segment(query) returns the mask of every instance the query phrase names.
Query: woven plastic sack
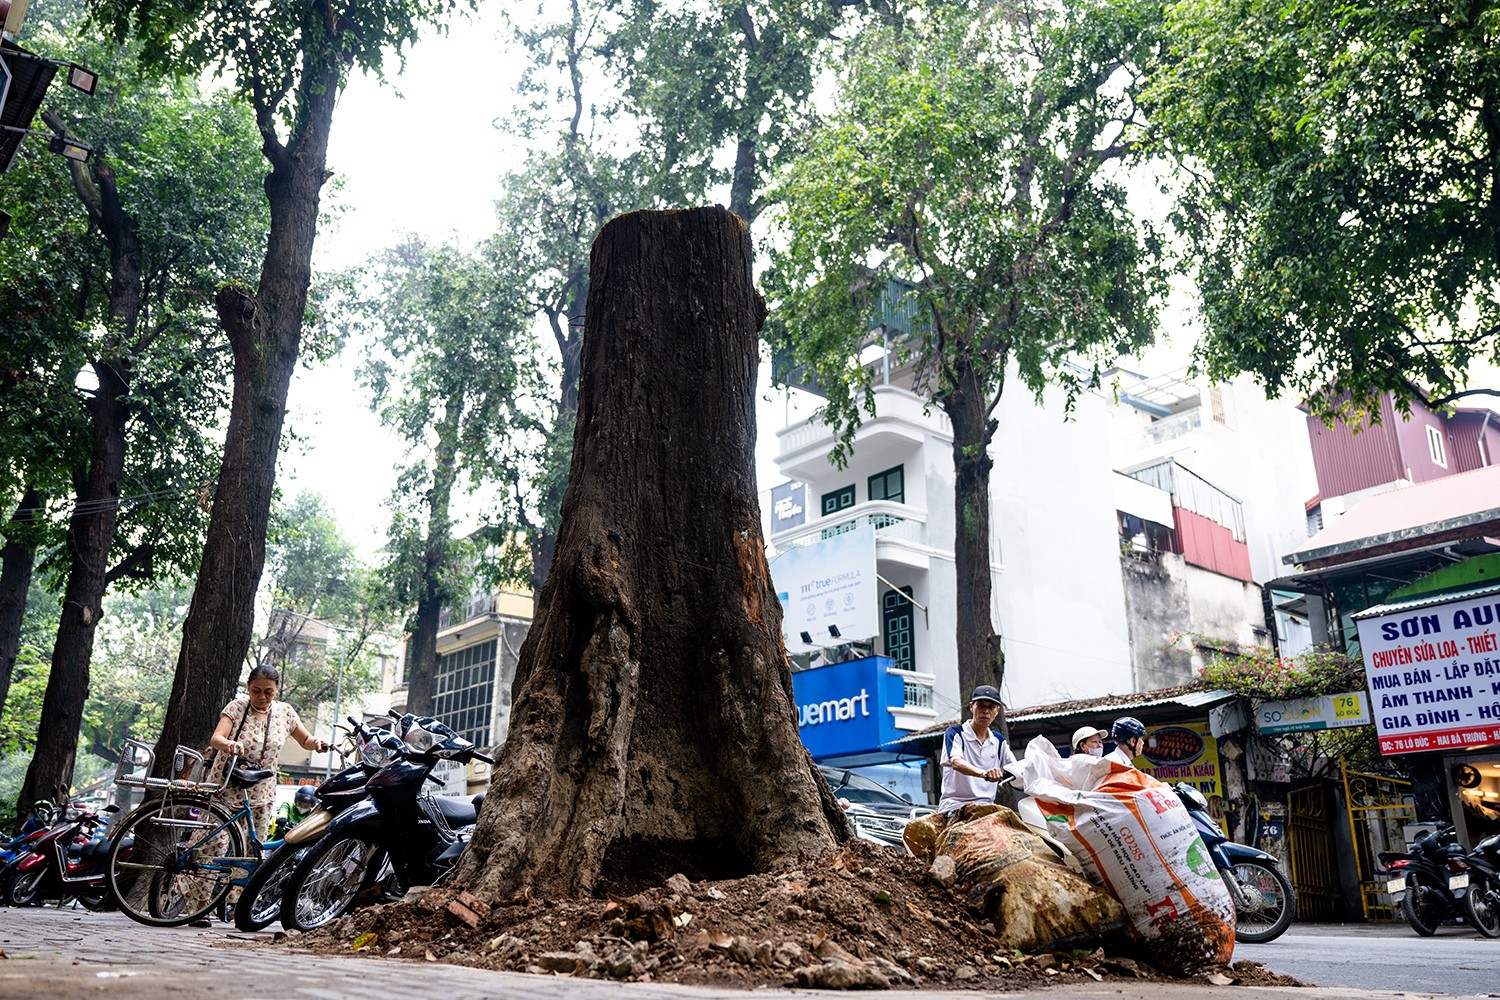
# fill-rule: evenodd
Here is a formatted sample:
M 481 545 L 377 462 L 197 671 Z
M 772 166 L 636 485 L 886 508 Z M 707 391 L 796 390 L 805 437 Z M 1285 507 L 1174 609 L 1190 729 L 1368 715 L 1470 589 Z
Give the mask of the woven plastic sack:
M 1125 929 L 1126 917 L 1118 901 L 1064 864 L 1062 845 L 1053 846 L 1009 809 L 998 805 L 970 805 L 950 816 L 935 814 L 907 824 L 906 839 L 910 849 L 928 863 L 941 854 L 953 857 L 959 887 L 991 922 L 1004 945 L 1027 953 L 1093 947 Z
M 1027 794 L 1034 797 L 1051 833 L 1077 856 L 1091 876 L 1103 884 L 1124 906 L 1134 932 L 1156 966 L 1170 971 L 1192 972 L 1207 966 L 1229 964 L 1234 948 L 1235 916 L 1232 900 L 1185 807 L 1170 788 L 1138 769 L 1080 753 L 1063 760 L 1049 740 L 1039 737 L 1028 743 L 1024 761 L 1012 766 Z

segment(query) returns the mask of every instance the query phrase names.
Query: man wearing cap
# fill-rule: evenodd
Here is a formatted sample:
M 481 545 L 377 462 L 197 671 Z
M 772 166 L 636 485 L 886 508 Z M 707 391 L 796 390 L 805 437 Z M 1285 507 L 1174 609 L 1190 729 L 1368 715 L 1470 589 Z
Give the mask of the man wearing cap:
M 1074 732 L 1071 745 L 1074 753 L 1090 755 L 1094 757 L 1103 757 L 1104 748 L 1103 739 L 1109 735 L 1107 731 L 1090 726 L 1084 726 Z
M 969 706 L 971 717 L 969 722 L 948 727 L 944 735 L 942 762 L 942 796 L 937 808 L 940 813 L 952 813 L 968 803 L 993 804 L 1001 781 L 1007 776 L 1002 767 L 1017 760 L 1001 734 L 991 732 L 990 727 L 998 716 L 1001 706 L 999 690 L 989 685 L 980 685 L 974 689 Z

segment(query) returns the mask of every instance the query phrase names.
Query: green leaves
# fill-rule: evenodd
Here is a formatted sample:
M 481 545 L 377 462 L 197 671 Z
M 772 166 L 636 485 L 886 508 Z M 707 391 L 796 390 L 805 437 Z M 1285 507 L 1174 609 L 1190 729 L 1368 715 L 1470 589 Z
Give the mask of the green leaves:
M 1500 135 L 1483 110 L 1500 102 L 1500 66 L 1491 7 L 1453 9 L 1409 4 L 1352 4 L 1327 0 L 1185 0 L 1168 6 L 1169 48 L 1148 96 L 1156 142 L 1190 169 L 1177 216 L 1198 274 L 1206 332 L 1198 360 L 1217 378 L 1248 370 L 1273 393 L 1298 392 L 1327 412 L 1337 407 L 1342 392 L 1361 400 L 1383 392 L 1448 398 L 1463 390 L 1469 365 L 1500 351 L 1500 199 L 1493 182 Z

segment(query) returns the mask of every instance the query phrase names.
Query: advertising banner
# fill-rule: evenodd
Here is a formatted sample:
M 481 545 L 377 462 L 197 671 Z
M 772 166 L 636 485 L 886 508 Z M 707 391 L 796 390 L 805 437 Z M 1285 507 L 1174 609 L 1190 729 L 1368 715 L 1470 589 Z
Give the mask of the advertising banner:
M 879 598 L 876 571 L 874 528 L 869 523 L 810 545 L 794 548 L 778 554 L 770 561 L 770 572 L 783 608 L 783 632 L 788 653 L 801 653 L 854 641 L 863 641 L 879 634 Z M 811 641 L 804 641 L 801 634 L 806 632 Z
M 1382 754 L 1443 751 L 1500 742 L 1500 599 L 1500 595 L 1492 595 L 1381 615 L 1355 616 L 1366 670 L 1370 708 L 1374 717 Z
M 1165 783 L 1187 782 L 1212 801 L 1224 794 L 1216 740 L 1203 723 L 1184 723 L 1166 726 L 1148 727 L 1146 745 L 1142 754 L 1133 760 L 1136 767 Z
M 1263 703 L 1256 710 L 1256 728 L 1262 735 L 1298 731 L 1311 731 L 1371 724 L 1364 691 L 1331 695 Z

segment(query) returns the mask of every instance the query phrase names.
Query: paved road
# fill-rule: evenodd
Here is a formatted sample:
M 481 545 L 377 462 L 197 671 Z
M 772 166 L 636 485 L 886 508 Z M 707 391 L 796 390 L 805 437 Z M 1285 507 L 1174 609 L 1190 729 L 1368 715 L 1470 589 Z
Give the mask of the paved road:
M 1257 961 L 1269 968 L 1319 986 L 1500 997 L 1500 939 L 1485 939 L 1467 926 L 1444 926 L 1431 938 L 1418 937 L 1404 922 L 1384 924 L 1327 925 L 1295 925 L 1280 939 L 1265 945 L 1237 945 L 1234 958 Z
M 656 984 L 629 984 L 485 971 L 456 966 L 377 959 L 307 955 L 280 949 L 247 948 L 238 936 L 222 930 L 145 928 L 118 914 L 98 914 L 50 907 L 0 910 L 0 1000 L 76 1000 L 80 997 L 107 997 L 111 1000 L 412 1000 L 734 1000 L 766 1000 L 767 991 L 696 988 Z M 1353 989 L 1310 990 L 1209 986 L 1202 984 L 1142 984 L 1112 981 L 1027 994 L 1009 994 L 1006 1000 L 1198 1000 L 1209 995 L 1236 1000 L 1391 1000 L 1402 994 Z M 974 999 L 975 992 L 895 991 L 881 995 L 903 1000 Z M 779 995 L 828 998 L 826 992 L 786 990 Z M 1376 945 L 1383 948 L 1391 939 L 1380 938 Z M 1282 941 L 1301 941 L 1301 934 Z

